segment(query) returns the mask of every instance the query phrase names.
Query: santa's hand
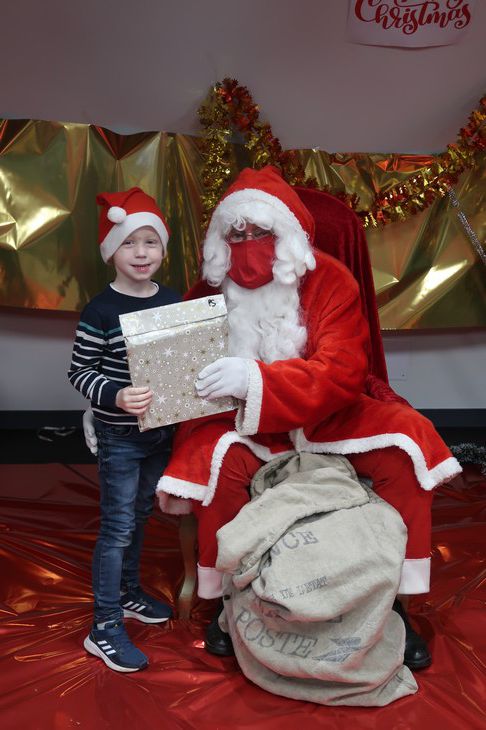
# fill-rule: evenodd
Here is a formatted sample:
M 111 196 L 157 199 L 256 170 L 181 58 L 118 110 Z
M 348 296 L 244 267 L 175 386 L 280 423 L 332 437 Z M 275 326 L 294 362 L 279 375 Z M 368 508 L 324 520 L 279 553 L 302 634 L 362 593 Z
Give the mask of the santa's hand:
M 237 357 L 224 357 L 205 367 L 199 374 L 195 383 L 196 390 L 199 396 L 210 400 L 216 398 L 226 396 L 232 396 L 239 399 L 245 399 L 248 391 L 249 377 L 249 370 L 247 360 Z
M 93 413 L 91 408 L 88 408 L 84 413 L 82 419 L 84 435 L 86 444 L 91 453 L 96 456 L 98 452 L 98 443 L 94 426 L 94 418 Z

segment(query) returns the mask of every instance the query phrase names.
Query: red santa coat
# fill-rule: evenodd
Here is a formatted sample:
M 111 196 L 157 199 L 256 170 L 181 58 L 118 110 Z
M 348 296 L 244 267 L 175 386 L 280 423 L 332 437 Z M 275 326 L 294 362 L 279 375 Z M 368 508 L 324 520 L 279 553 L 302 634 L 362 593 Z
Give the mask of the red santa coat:
M 210 504 L 214 495 L 223 458 L 232 443 L 245 443 L 261 460 L 268 461 L 276 454 L 298 451 L 337 454 L 357 453 L 393 446 L 403 449 L 412 460 L 417 480 L 423 489 L 429 490 L 459 473 L 461 468 L 429 420 L 403 402 L 377 400 L 364 393 L 368 369 L 367 346 L 369 337 L 367 324 L 362 313 L 358 285 L 348 269 L 337 260 L 321 252 L 315 252 L 317 265 L 315 271 L 307 273 L 301 285 L 300 300 L 308 337 L 305 355 L 269 364 L 251 360 L 248 395 L 237 411 L 185 422 L 178 427 L 171 459 L 157 487 L 163 509 L 172 512 L 190 511 L 189 499 L 201 500 L 204 506 Z

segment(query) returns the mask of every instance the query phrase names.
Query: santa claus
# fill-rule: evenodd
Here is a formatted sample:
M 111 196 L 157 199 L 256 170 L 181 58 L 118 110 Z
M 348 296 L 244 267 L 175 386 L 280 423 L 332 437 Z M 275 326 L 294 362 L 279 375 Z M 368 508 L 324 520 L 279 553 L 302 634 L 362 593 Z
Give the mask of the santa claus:
M 249 499 L 248 485 L 258 468 L 277 454 L 305 451 L 346 455 L 358 474 L 371 479 L 376 492 L 399 511 L 408 529 L 408 540 L 399 593 L 405 595 L 428 592 L 430 573 L 430 514 L 433 489 L 462 470 L 429 421 L 403 402 L 378 400 L 365 394 L 365 382 L 368 370 L 369 333 L 360 302 L 359 287 L 348 269 L 335 259 L 313 248 L 314 220 L 299 197 L 272 166 L 258 171 L 245 168 L 227 191 L 213 213 L 203 248 L 202 281 L 192 291 L 190 296 L 202 296 L 217 290 L 225 295 L 229 321 L 229 355 L 202 369 L 196 380 L 196 389 L 201 398 L 236 397 L 238 411 L 182 423 L 177 431 L 172 458 L 157 489 L 162 510 L 181 513 L 192 509 L 198 518 L 198 595 L 203 598 L 221 597 L 221 575 L 216 568 L 218 529 L 233 518 Z M 413 670 L 430 665 L 431 657 L 424 640 L 412 629 L 402 603 L 397 598 L 395 605 L 406 625 L 405 663 Z M 231 638 L 220 629 L 216 616 L 206 631 L 206 650 L 219 655 L 232 654 Z

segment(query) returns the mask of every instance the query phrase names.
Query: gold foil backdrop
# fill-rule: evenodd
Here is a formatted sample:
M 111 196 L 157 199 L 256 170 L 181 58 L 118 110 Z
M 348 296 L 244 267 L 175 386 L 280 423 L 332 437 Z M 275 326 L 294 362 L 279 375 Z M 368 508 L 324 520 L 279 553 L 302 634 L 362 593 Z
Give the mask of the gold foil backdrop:
M 477 327 L 486 325 L 486 267 L 475 249 L 448 198 L 439 199 L 426 210 L 401 222 L 390 223 L 384 227 L 365 229 L 371 258 L 380 319 L 381 329 L 399 329 Z M 424 168 L 430 167 L 433 157 L 413 155 L 354 154 L 330 155 L 321 151 L 300 151 L 306 174 L 315 176 L 321 184 L 327 184 L 334 189 L 352 191 L 358 195 L 363 209 L 370 206 L 376 190 L 386 191 Z M 461 175 L 455 188 L 462 210 L 479 240 L 484 242 L 486 238 L 486 153 L 479 153 L 477 166 Z
M 102 263 L 98 250 L 96 193 L 139 185 L 157 199 L 168 218 L 171 229 L 169 253 L 160 273 L 160 281 L 182 292 L 193 282 L 197 274 L 199 245 L 201 234 L 202 158 L 196 137 L 163 133 L 147 133 L 123 136 L 89 125 L 34 121 L 4 121 L 0 126 L 0 304 L 6 306 L 73 311 L 78 310 L 111 279 L 112 271 Z M 406 221 L 366 231 L 373 267 L 382 328 L 386 329 L 448 328 L 486 326 L 486 271 L 447 197 Z M 333 188 L 356 192 L 363 207 L 370 203 L 376 190 L 390 188 L 431 163 L 432 157 L 368 154 L 329 155 L 319 150 L 298 151 L 307 175 Z M 461 207 L 476 235 L 484 242 L 486 225 L 486 155 L 479 154 L 477 167 L 463 174 L 456 188 Z M 228 163 L 233 173 L 246 164 L 246 150 L 234 143 Z
M 112 270 L 101 261 L 97 240 L 98 211 L 95 200 L 96 193 L 139 186 L 156 198 L 167 216 L 171 230 L 169 250 L 159 275 L 164 283 L 182 292 L 197 274 L 201 191 L 199 179 L 200 158 L 195 138 L 161 133 L 148 133 L 123 136 L 89 125 L 37 121 L 19 122 L 5 121 L 0 129 L 0 303 L 9 306 L 77 311 L 112 278 Z

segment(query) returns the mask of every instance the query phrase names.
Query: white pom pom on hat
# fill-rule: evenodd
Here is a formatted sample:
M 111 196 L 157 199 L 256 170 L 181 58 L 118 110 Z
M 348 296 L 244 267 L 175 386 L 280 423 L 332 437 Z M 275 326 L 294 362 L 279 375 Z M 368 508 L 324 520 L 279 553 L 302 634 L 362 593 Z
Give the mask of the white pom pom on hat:
M 123 208 L 116 206 L 112 206 L 107 213 L 107 217 L 112 223 L 119 224 L 125 220 L 127 216 L 127 212 Z

